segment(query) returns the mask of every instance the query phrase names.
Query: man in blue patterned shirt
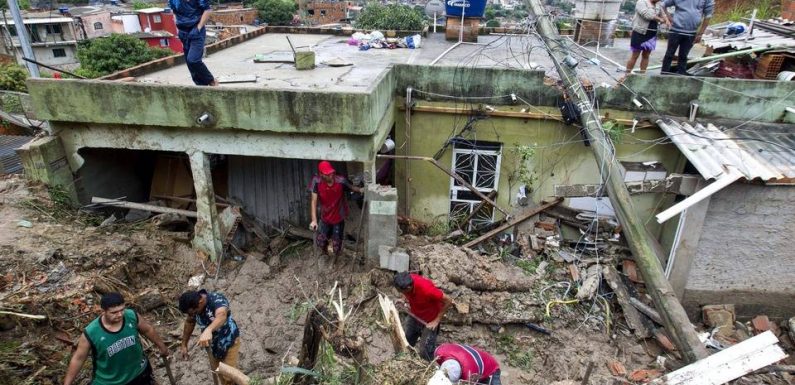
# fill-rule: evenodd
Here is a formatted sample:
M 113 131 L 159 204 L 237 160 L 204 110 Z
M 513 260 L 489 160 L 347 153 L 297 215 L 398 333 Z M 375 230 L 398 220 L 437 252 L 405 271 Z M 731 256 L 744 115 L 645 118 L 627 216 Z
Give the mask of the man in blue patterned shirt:
M 206 31 L 205 26 L 209 18 L 211 10 L 210 4 L 208 0 L 169 0 L 168 4 L 173 11 L 176 17 L 176 24 L 178 31 L 178 37 L 182 43 L 185 60 L 194 84 L 202 86 L 216 86 L 219 84 L 202 61 L 206 35 Z
M 204 289 L 197 291 L 189 291 L 182 294 L 179 300 L 179 308 L 181 312 L 188 315 L 184 327 L 180 349 L 183 358 L 188 359 L 188 343 L 197 322 L 202 331 L 197 344 L 202 347 L 211 346 L 213 359 L 212 366 L 216 368 L 219 361 L 236 368 L 238 359 L 240 344 L 239 331 L 235 322 L 232 318 L 229 302 L 222 294 L 215 292 L 208 292 Z M 222 377 L 223 385 L 231 385 L 233 381 Z

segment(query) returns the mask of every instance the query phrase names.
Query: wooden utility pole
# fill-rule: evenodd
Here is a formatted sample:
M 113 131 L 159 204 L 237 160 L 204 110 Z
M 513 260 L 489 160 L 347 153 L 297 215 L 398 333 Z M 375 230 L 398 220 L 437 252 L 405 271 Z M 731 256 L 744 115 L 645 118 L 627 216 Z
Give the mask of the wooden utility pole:
M 620 164 L 615 156 L 614 148 L 603 131 L 599 117 L 592 107 L 590 101 L 575 72 L 576 62 L 568 51 L 568 42 L 559 35 L 550 15 L 539 0 L 525 0 L 535 20 L 535 26 L 544 42 L 565 87 L 566 95 L 580 108 L 580 119 L 589 139 L 611 202 L 637 264 L 642 274 L 654 303 L 662 318 L 664 325 L 687 361 L 694 362 L 708 356 L 706 349 L 699 339 L 686 313 L 675 295 L 672 287 L 665 277 L 658 254 L 660 248 L 657 242 L 650 234 L 641 220 L 637 217 L 635 208 L 622 177 Z

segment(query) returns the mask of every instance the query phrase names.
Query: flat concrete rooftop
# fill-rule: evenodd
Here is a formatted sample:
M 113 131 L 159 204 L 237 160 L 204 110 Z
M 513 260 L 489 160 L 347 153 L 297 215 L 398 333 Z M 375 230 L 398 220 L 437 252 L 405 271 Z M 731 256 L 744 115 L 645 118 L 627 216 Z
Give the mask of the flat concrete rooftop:
M 341 92 L 366 90 L 377 76 L 393 64 L 408 64 L 427 65 L 456 43 L 446 41 L 443 33 L 431 34 L 422 41 L 422 47 L 418 49 L 373 49 L 361 51 L 355 46 L 347 45 L 348 36 L 268 33 L 214 53 L 205 58 L 205 63 L 218 79 L 256 76 L 256 82 L 236 83 L 221 86 L 248 87 L 262 87 L 271 89 L 330 90 Z M 478 44 L 466 44 L 456 47 L 437 62 L 436 66 L 531 69 L 541 66 L 551 78 L 558 77 L 551 60 L 538 37 L 525 35 L 487 35 L 479 37 Z M 614 85 L 623 74 L 617 70 L 617 66 L 604 59 L 599 59 L 599 67 L 586 59 L 596 55 L 572 45 L 575 54 L 579 53 L 580 64 L 577 70 L 594 84 Z M 255 54 L 269 54 L 287 58 L 292 58 L 287 35 L 296 47 L 311 47 L 316 53 L 317 68 L 313 70 L 297 71 L 292 64 L 280 63 L 254 63 Z M 182 64 L 138 77 L 137 81 L 181 85 L 192 85 L 186 65 Z M 600 53 L 623 65 L 629 55 L 629 39 L 616 39 L 614 47 L 600 47 Z M 666 41 L 661 39 L 649 65 L 659 64 L 664 53 Z M 332 67 L 321 63 L 336 58 L 340 58 L 353 64 L 345 67 Z M 703 48 L 695 47 L 690 57 L 701 56 Z

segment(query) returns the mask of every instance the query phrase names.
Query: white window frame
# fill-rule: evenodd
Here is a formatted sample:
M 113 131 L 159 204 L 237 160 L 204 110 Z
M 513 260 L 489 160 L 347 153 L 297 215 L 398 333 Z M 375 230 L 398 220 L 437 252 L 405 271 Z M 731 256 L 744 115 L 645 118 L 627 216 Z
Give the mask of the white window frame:
M 154 23 L 161 23 L 162 21 L 161 16 L 159 14 L 155 14 L 154 16 L 153 14 L 152 21 Z
M 169 47 L 169 40 L 166 38 L 161 38 L 159 42 L 160 47 Z
M 500 150 L 485 150 L 474 148 L 457 148 L 454 144 L 452 155 L 452 172 L 456 174 L 456 160 L 459 155 L 474 155 L 473 176 L 470 184 L 479 191 L 485 194 L 497 189 L 499 182 L 501 164 L 502 148 L 500 144 Z M 496 161 L 493 185 L 488 187 L 477 187 L 477 174 L 480 155 L 496 156 Z M 457 186 L 455 178 L 450 177 L 450 199 L 448 207 L 448 218 L 452 220 L 450 209 L 453 203 L 466 203 L 470 206 L 468 211 L 470 214 L 481 201 L 479 198 L 477 200 L 463 199 L 458 199 L 458 192 L 463 191 L 471 191 L 465 186 Z M 492 206 L 492 213 L 490 219 L 493 223 L 496 210 Z M 471 230 L 474 217 L 467 226 Z

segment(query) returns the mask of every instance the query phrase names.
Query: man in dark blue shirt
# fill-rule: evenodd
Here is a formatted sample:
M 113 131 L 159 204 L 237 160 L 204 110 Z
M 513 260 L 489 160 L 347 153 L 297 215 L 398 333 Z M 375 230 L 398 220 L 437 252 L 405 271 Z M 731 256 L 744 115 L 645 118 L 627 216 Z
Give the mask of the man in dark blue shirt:
M 202 331 L 197 344 L 203 347 L 210 346 L 212 351 L 211 363 L 214 369 L 218 366 L 218 362 L 222 362 L 236 369 L 239 354 L 240 342 L 240 333 L 236 323 L 232 318 L 229 302 L 222 294 L 215 292 L 208 292 L 204 289 L 197 291 L 189 291 L 182 294 L 179 300 L 179 310 L 188 315 L 184 327 L 180 351 L 184 358 L 188 358 L 188 343 L 197 322 Z M 222 377 L 223 385 L 232 385 L 231 380 Z
M 216 86 L 219 84 L 202 61 L 206 35 L 205 25 L 209 19 L 211 7 L 208 0 L 169 0 L 169 6 L 175 14 L 178 31 L 178 36 L 183 45 L 183 50 L 187 66 L 191 74 L 192 80 L 196 85 L 205 86 Z

